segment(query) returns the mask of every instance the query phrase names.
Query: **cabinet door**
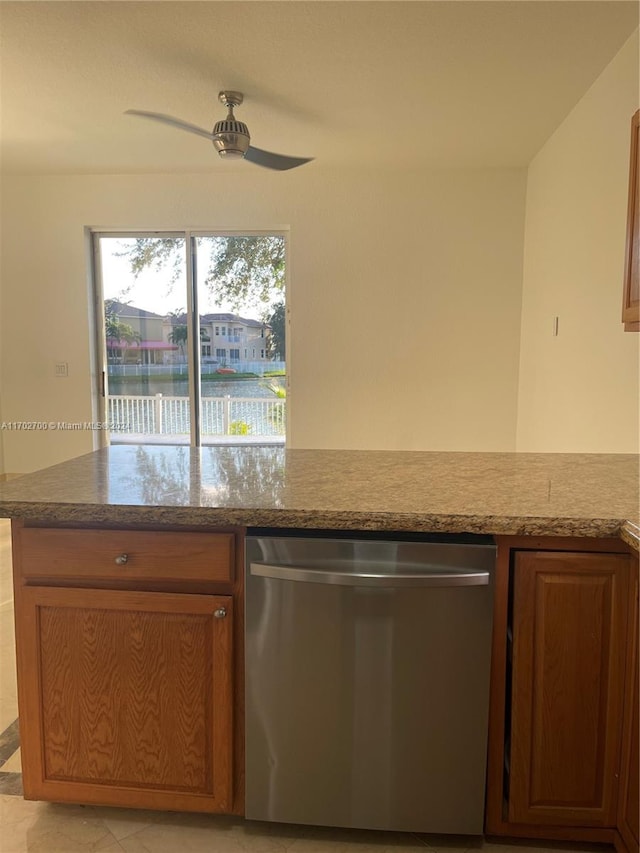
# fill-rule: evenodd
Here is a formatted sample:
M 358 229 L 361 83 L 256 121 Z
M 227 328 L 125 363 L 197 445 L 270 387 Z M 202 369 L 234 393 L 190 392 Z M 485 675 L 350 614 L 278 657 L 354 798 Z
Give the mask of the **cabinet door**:
M 626 555 L 559 552 L 518 552 L 515 558 L 513 616 L 514 636 L 512 678 L 509 821 L 562 826 L 615 826 L 617 781 L 623 701 L 626 631 L 630 558 Z
M 633 116 L 631 124 L 631 135 L 629 179 L 629 186 L 625 264 L 622 319 L 625 325 L 625 331 L 640 331 L 640 137 L 640 109 Z
M 218 596 L 27 587 L 21 590 L 17 610 L 17 644 L 20 692 L 19 705 L 25 797 L 31 799 L 198 811 L 227 811 L 231 808 L 232 764 L 232 597 Z
M 627 671 L 627 696 L 625 712 L 625 722 L 623 738 L 623 750 L 618 821 L 618 828 L 628 851 L 638 850 L 640 839 L 640 784 L 639 731 L 640 727 L 639 706 L 639 668 L 638 647 L 639 643 L 638 606 L 638 569 L 636 560 L 635 575 L 633 582 L 632 621 L 632 630 L 630 634 L 629 663 Z

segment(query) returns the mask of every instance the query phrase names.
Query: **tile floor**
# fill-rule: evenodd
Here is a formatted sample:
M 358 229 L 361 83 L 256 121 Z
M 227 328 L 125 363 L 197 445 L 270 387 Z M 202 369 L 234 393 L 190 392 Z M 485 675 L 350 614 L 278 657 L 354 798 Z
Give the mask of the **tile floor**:
M 584 851 L 610 853 L 610 847 L 593 845 L 491 844 L 474 838 L 330 829 L 250 822 L 228 817 L 51 804 L 23 801 L 21 794 L 18 738 L 10 551 L 9 523 L 0 518 L 0 853 L 89 853 L 95 851 L 118 853 L 265 853 L 425 853 L 465 853 L 554 853 L 562 851 Z

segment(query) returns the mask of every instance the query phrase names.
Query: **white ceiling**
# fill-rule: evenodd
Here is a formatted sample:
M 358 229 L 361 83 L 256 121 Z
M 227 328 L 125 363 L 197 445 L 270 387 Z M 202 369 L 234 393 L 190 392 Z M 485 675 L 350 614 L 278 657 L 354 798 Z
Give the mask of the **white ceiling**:
M 638 24 L 638 2 L 609 0 L 527 0 L 351 1 L 274 2 L 270 0 L 179 2 L 0 2 L 0 89 L 2 170 L 7 173 L 208 172 L 238 166 L 220 160 L 207 140 L 122 113 L 130 108 L 164 112 L 209 129 L 225 113 L 216 96 L 220 88 L 243 90 L 246 102 L 236 114 L 248 124 L 254 145 L 281 153 L 315 157 L 321 166 L 521 166 L 527 163 L 609 62 Z

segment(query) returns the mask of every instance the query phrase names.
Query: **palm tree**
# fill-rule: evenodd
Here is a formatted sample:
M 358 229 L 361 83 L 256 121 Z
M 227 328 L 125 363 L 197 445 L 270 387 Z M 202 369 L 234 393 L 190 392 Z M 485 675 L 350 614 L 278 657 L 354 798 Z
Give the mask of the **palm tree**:
M 180 324 L 174 326 L 168 336 L 168 341 L 179 346 L 181 355 L 184 355 L 184 351 L 188 338 L 188 330 L 186 325 Z M 205 329 L 201 327 L 200 330 L 200 341 L 209 341 L 210 339 Z M 173 312 L 168 315 L 168 318 L 175 317 L 181 318 L 184 316 L 184 312 Z
M 168 341 L 179 346 L 181 353 L 184 353 L 184 348 L 188 338 L 188 330 L 186 325 L 176 325 L 168 335 Z
M 131 325 L 122 322 L 115 313 L 111 304 L 109 300 L 105 305 L 105 334 L 107 341 L 108 356 L 112 357 L 116 354 L 115 351 L 121 348 L 113 346 L 114 343 L 121 343 L 134 344 L 138 345 L 141 341 L 141 334 L 134 329 Z

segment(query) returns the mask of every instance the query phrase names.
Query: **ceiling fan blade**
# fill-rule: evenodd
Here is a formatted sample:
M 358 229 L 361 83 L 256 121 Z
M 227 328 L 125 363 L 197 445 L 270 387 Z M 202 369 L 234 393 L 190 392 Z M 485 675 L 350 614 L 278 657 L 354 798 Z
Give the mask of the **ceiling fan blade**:
M 311 161 L 314 158 L 299 158 L 280 155 L 250 146 L 244 156 L 244 159 L 260 166 L 281 171 L 291 169 Z
M 212 133 L 204 129 L 166 114 L 136 110 L 128 110 L 124 113 L 154 120 L 171 126 L 189 132 L 205 137 L 210 140 L 214 139 Z

